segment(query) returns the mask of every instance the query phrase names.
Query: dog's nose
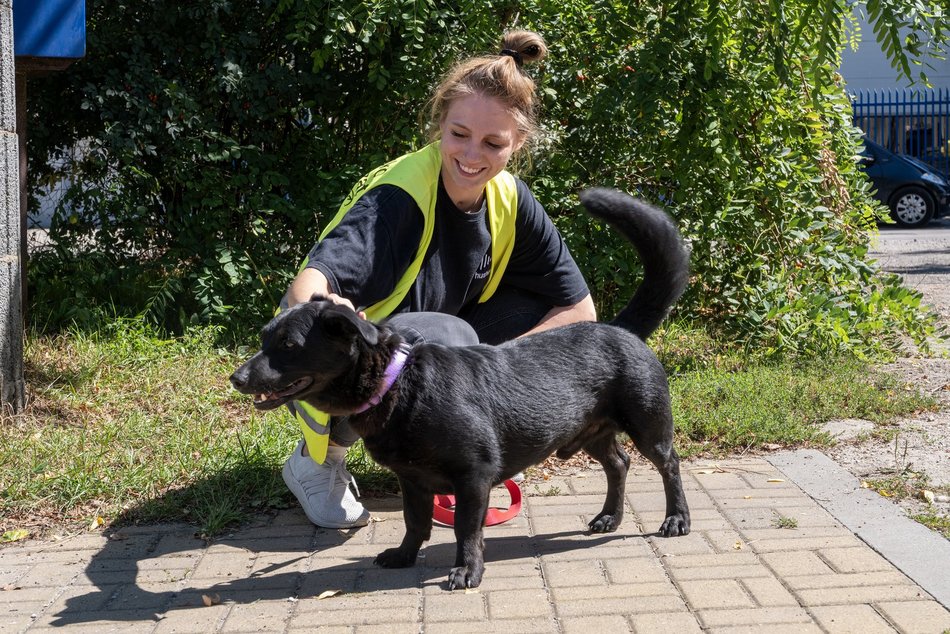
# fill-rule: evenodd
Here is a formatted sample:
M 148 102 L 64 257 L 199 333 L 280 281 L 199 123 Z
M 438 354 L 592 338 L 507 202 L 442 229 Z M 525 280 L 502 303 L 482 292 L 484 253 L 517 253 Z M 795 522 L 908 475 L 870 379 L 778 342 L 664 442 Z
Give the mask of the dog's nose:
M 240 391 L 247 384 L 247 380 L 246 373 L 241 373 L 241 367 L 230 376 L 230 381 L 234 388 Z

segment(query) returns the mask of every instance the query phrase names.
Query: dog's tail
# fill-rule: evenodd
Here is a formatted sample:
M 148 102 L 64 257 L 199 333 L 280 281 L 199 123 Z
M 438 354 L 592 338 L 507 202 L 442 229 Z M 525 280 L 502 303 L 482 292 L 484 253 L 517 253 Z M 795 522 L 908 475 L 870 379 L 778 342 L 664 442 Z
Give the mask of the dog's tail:
M 583 192 L 580 198 L 588 213 L 609 223 L 633 244 L 638 252 L 644 268 L 644 278 L 630 302 L 611 322 L 628 330 L 645 340 L 662 322 L 687 285 L 689 273 L 689 254 L 674 223 L 664 211 L 616 190 L 601 188 L 593 188 Z

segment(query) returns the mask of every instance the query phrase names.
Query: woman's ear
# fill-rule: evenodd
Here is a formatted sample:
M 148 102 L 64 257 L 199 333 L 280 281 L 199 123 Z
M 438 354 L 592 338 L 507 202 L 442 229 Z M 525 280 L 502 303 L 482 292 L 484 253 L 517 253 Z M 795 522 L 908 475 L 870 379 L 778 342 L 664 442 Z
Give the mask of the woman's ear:
M 527 139 L 527 135 L 519 130 L 517 136 L 512 154 L 515 154 L 521 150 L 525 143 Z

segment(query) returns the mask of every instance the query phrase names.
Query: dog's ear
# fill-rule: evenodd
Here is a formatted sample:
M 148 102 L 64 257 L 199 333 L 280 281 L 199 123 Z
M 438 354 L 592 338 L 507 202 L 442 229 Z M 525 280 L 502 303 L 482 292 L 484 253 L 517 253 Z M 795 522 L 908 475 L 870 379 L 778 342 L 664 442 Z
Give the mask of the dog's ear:
M 320 322 L 325 332 L 332 337 L 347 339 L 357 336 L 361 338 L 369 345 L 373 346 L 378 343 L 378 331 L 376 326 L 371 322 L 360 317 L 353 311 L 346 307 L 333 305 L 329 307 L 321 313 Z

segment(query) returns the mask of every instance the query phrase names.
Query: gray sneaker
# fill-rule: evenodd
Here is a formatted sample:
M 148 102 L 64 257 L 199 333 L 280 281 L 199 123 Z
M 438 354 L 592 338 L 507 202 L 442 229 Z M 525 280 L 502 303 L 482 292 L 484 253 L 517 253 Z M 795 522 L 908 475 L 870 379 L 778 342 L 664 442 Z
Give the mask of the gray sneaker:
M 315 525 L 326 528 L 349 528 L 365 526 L 369 520 L 370 514 L 355 497 L 349 485 L 356 486 L 351 474 L 346 470 L 342 459 L 334 460 L 328 455 L 324 464 L 318 464 L 311 457 L 301 454 L 305 441 L 301 440 L 293 453 L 286 462 L 282 471 L 284 481 L 297 498 L 307 516 Z

